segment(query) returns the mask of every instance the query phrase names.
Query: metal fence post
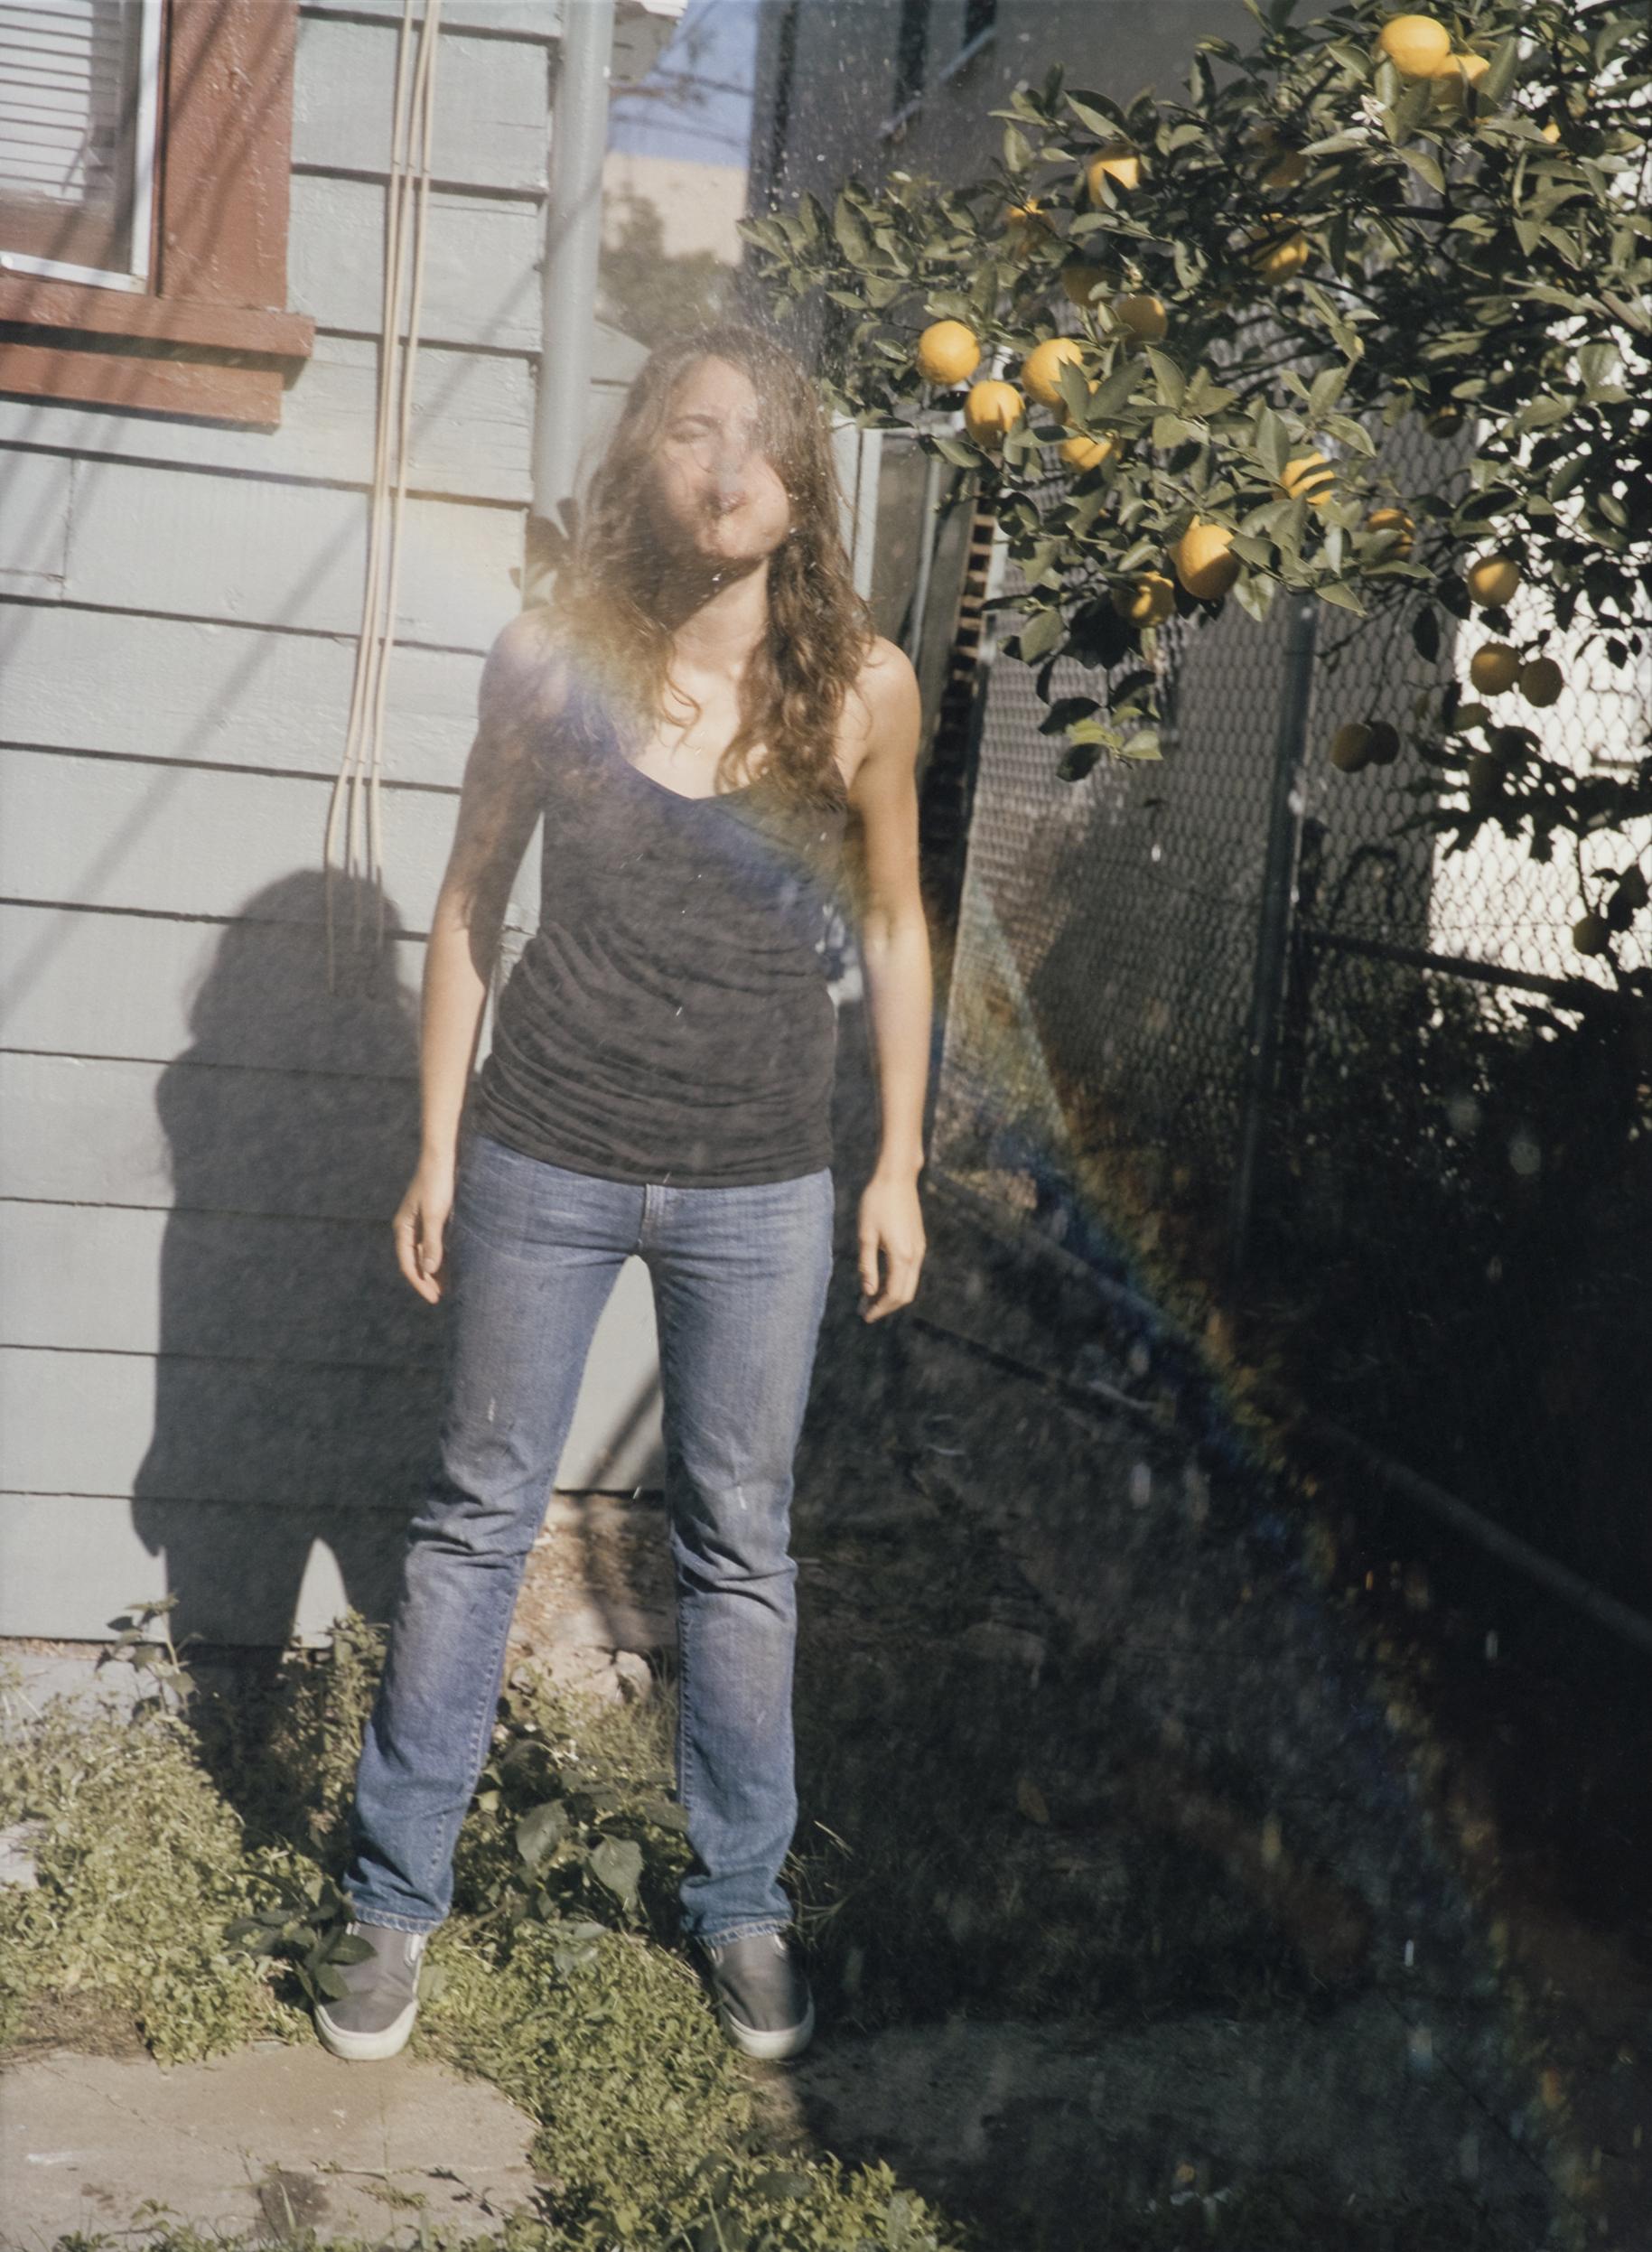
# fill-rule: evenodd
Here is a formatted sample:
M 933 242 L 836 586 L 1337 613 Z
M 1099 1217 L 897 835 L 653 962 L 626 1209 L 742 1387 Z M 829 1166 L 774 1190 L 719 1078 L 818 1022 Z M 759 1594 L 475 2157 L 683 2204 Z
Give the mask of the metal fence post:
M 1304 808 L 1306 741 L 1317 634 L 1318 601 L 1311 593 L 1302 593 L 1291 601 L 1274 759 L 1253 985 L 1246 1035 L 1243 1103 L 1229 1212 L 1228 1280 L 1237 1288 L 1245 1274 L 1267 1121 L 1276 1079 L 1298 859 Z

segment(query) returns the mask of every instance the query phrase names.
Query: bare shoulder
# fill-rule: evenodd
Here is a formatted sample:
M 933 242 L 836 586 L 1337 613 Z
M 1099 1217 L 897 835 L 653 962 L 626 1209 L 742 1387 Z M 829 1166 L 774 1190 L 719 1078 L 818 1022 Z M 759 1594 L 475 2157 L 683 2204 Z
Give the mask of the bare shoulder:
M 898 645 L 882 637 L 875 637 L 863 659 L 851 700 L 848 751 L 857 777 L 870 769 L 910 768 L 915 763 L 921 715 L 921 699 L 916 675 L 910 659 Z
M 918 692 L 917 677 L 910 659 L 897 644 L 881 636 L 873 639 L 861 664 L 855 685 L 857 693 L 873 712 L 881 715 L 901 710 Z
M 548 605 L 535 605 L 516 615 L 500 631 L 490 649 L 484 666 L 480 692 L 481 711 L 484 724 L 509 731 L 554 717 L 562 707 L 566 693 L 565 659 L 556 643 Z

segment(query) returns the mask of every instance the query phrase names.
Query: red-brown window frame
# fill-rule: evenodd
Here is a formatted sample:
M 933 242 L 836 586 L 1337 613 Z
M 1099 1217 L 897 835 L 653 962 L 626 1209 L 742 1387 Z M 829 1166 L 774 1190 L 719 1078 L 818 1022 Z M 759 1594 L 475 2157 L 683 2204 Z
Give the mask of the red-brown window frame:
M 163 26 L 162 94 L 153 285 L 143 294 L 48 277 L 0 272 L 0 392 L 268 426 L 278 423 L 285 376 L 312 351 L 314 322 L 285 309 L 293 75 L 298 0 L 169 0 Z

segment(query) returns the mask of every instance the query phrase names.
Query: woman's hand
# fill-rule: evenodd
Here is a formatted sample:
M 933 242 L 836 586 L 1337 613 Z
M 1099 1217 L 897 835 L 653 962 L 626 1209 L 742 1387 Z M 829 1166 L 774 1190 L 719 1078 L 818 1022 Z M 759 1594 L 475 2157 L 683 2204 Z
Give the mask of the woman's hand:
M 452 1159 L 423 1157 L 392 1222 L 397 1259 L 401 1272 L 419 1295 L 433 1304 L 440 1301 L 444 1287 L 442 1274 L 444 1238 L 454 1196 L 454 1164 Z
M 915 1177 L 873 1174 L 861 1198 L 858 1220 L 859 1257 L 863 1319 L 871 1322 L 910 1303 L 915 1294 L 927 1245 Z

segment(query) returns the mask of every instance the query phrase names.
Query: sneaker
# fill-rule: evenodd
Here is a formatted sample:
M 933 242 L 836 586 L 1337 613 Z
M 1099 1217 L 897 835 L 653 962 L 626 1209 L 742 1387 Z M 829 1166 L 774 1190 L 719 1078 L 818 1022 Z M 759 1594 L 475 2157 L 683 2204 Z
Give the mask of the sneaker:
M 332 1967 L 348 1990 L 342 1996 L 317 2003 L 314 2012 L 316 2029 L 324 2046 L 339 2058 L 353 2061 L 387 2060 L 399 2052 L 409 2039 L 417 2012 L 420 1964 L 427 1935 L 351 1920 L 347 1936 L 364 1941 L 372 1951 L 359 1961 L 335 1963 Z
M 807 2045 L 814 2029 L 815 2014 L 807 1982 L 783 1934 L 777 1932 L 737 1938 L 721 1945 L 702 1944 L 712 1992 L 725 2030 L 734 2045 L 750 2057 L 770 2060 L 795 2056 Z

